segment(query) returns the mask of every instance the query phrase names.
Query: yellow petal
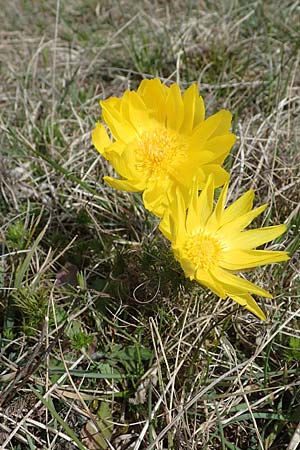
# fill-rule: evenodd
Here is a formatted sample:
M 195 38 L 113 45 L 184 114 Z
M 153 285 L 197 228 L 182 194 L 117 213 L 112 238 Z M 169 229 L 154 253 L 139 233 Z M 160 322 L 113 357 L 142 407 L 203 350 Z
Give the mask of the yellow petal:
M 179 165 L 175 166 L 169 166 L 168 172 L 175 184 L 182 186 L 188 191 L 191 187 L 193 179 L 194 177 L 198 183 L 199 189 L 203 188 L 207 177 L 203 169 L 204 166 L 192 156 L 188 156 L 186 161 L 183 162 Z
M 149 117 L 149 114 L 143 101 L 139 95 L 133 91 L 128 91 L 127 95 L 124 97 L 122 105 L 124 104 L 124 109 L 122 110 L 123 116 L 125 116 L 134 128 L 135 128 L 137 132 L 142 133 L 145 129 L 149 129 L 153 124 Z
M 228 181 L 223 187 L 218 199 L 217 203 L 215 207 L 215 212 L 216 220 L 219 222 L 221 222 L 222 217 L 225 206 L 227 196 L 228 188 Z
M 178 228 L 174 229 L 174 217 L 179 218 L 185 213 L 185 207 L 186 209 L 185 201 L 182 194 L 182 190 L 177 188 L 174 184 L 170 184 L 170 188 L 169 188 L 167 197 L 168 199 L 167 205 L 164 212 L 163 217 L 159 225 L 159 228 L 162 233 L 168 240 L 172 241 L 174 236 L 175 241 L 176 239 L 177 229 Z M 183 229 L 183 233 L 185 234 L 185 229 Z
M 121 155 L 125 149 L 126 148 L 126 144 L 119 140 L 120 141 L 115 141 L 108 147 L 106 147 L 102 154 L 106 159 L 110 161 L 111 157 L 111 155 L 115 155 L 116 154 Z
M 111 132 L 115 139 L 120 139 L 125 142 L 129 142 L 134 139 L 137 135 L 136 131 L 129 122 L 124 119 L 118 109 L 113 106 L 112 102 L 108 102 L 109 99 L 102 102 L 100 102 L 102 107 L 102 114 L 105 121 L 109 127 Z
M 255 229 L 241 232 L 235 235 L 230 235 L 226 242 L 233 248 L 252 249 L 260 246 L 275 239 L 284 233 L 287 229 L 286 225 L 282 224 L 282 225 L 273 226 Z
M 116 172 L 124 178 L 133 180 L 135 179 L 140 180 L 139 183 L 141 182 L 139 175 L 136 170 L 136 163 L 135 154 L 132 150 L 130 146 L 123 146 L 123 152 L 115 152 L 113 151 L 107 152 L 106 156 L 112 165 Z M 144 184 L 145 186 L 145 179 Z
M 203 172 L 205 176 L 204 182 L 205 182 L 210 174 L 213 175 L 215 188 L 222 186 L 229 180 L 229 173 L 224 169 L 220 166 L 215 164 L 207 164 L 202 167 Z M 199 179 L 199 189 L 203 189 L 203 182 L 201 183 L 202 180 Z
M 103 180 L 113 188 L 129 192 L 137 192 L 141 191 L 145 188 L 142 184 L 138 184 L 136 181 L 124 180 L 115 179 L 109 176 L 105 176 L 104 178 L 103 176 Z
M 187 233 L 192 234 L 199 228 L 199 217 L 198 194 L 198 184 L 196 179 L 194 178 L 191 190 L 190 191 L 190 200 L 188 206 L 188 210 L 186 220 L 186 227 Z M 210 211 L 207 215 L 209 216 Z
M 101 100 L 99 103 L 102 108 L 103 104 L 110 107 L 111 108 L 116 109 L 119 113 L 121 109 L 122 98 L 114 97 L 110 97 L 105 100 Z
M 254 219 L 256 217 L 262 213 L 266 209 L 267 203 L 245 214 L 240 217 L 231 215 L 231 217 L 228 215 L 226 219 L 226 214 L 230 207 L 225 210 L 223 216 L 223 224 L 228 218 L 228 222 L 220 228 L 220 232 L 225 235 L 228 233 L 235 234 L 247 227 Z
M 205 145 L 205 150 L 212 152 L 213 157 L 210 162 L 216 164 L 222 164 L 224 160 L 228 155 L 231 149 L 236 141 L 236 136 L 231 133 L 227 133 L 220 136 L 214 137 L 208 140 Z
M 231 126 L 232 116 L 232 115 L 229 111 L 225 110 L 221 110 L 220 113 L 222 113 L 222 120 L 220 120 L 220 121 L 217 128 L 215 129 L 213 135 L 210 137 L 214 137 L 229 132 Z
M 196 280 L 210 289 L 216 294 L 220 297 L 224 299 L 227 296 L 225 291 L 221 283 L 220 284 L 216 278 L 212 277 L 210 272 L 203 269 L 198 269 L 196 273 Z
M 189 158 L 194 161 L 193 162 L 195 168 L 196 163 L 198 165 L 206 165 L 211 164 L 215 157 L 214 153 L 211 151 L 206 150 L 205 147 L 199 151 L 199 146 L 197 149 L 189 152 Z
M 219 262 L 220 266 L 226 269 L 234 271 L 239 271 L 241 270 L 274 263 L 288 260 L 289 258 L 287 252 L 281 251 L 254 250 L 253 250 L 234 249 L 226 251 L 223 251 Z
M 160 93 L 159 96 L 160 98 L 160 94 L 165 98 L 167 97 L 169 89 L 168 87 L 161 83 L 161 79 L 155 78 L 150 80 L 146 79 L 143 79 L 140 84 L 137 90 L 138 95 L 140 95 L 148 106 L 153 103 L 153 97 L 154 93 Z M 150 101 L 149 105 L 148 101 Z M 154 99 L 157 100 L 157 98 Z
M 154 79 L 152 80 L 143 80 L 140 85 L 137 91 L 138 94 L 142 99 L 150 113 L 152 117 L 153 117 L 165 126 L 166 108 L 166 98 L 168 94 L 170 88 L 162 84 L 159 79 Z
M 227 208 L 224 212 L 223 217 L 223 224 L 229 223 L 230 222 L 238 217 L 239 217 L 251 211 L 253 204 L 254 195 L 254 191 L 253 190 L 249 190 L 228 207 Z
M 197 206 L 198 216 L 198 228 L 204 228 L 211 214 L 213 209 L 214 189 L 215 188 L 214 183 L 214 177 L 210 176 L 207 181 L 203 189 L 198 198 Z
M 248 310 L 255 315 L 260 319 L 264 321 L 266 320 L 266 316 L 250 294 L 246 294 L 242 295 L 238 295 L 240 296 L 235 295 L 231 295 L 230 298 L 234 300 L 236 302 L 243 306 Z
M 153 180 L 153 182 L 149 183 L 144 191 L 143 196 L 143 201 L 146 209 L 152 212 L 159 217 L 163 217 L 165 210 L 168 205 L 167 196 L 168 191 L 170 187 L 170 182 L 167 178 L 163 179 Z
M 228 183 L 225 183 L 225 184 L 220 194 L 214 210 L 207 222 L 206 227 L 210 232 L 214 232 L 218 230 L 220 227 L 222 223 L 222 218 L 228 190 Z
M 246 293 L 253 293 L 265 297 L 272 298 L 272 295 L 270 293 L 245 279 L 238 277 L 223 269 L 218 267 L 214 267 L 210 272 L 213 277 L 220 283 L 224 286 L 224 289 L 229 296 L 234 295 Z
M 97 122 L 95 128 L 92 133 L 92 142 L 96 149 L 102 154 L 104 154 L 106 148 L 110 146 L 112 143 L 109 137 L 105 128 L 101 123 Z
M 128 90 L 126 90 L 123 95 L 121 99 L 120 106 L 119 111 L 124 120 L 130 123 L 129 110 L 129 101 L 130 91 Z
M 166 209 L 164 213 L 163 217 L 159 224 L 159 229 L 164 236 L 170 241 L 172 240 L 171 226 L 170 219 L 170 213 L 169 209 Z
M 230 128 L 231 120 L 231 114 L 227 110 L 222 110 L 217 113 L 211 116 L 207 119 L 199 124 L 196 128 L 193 134 L 191 139 L 191 143 L 192 147 L 198 146 L 209 139 L 216 136 L 220 134 L 228 133 Z
M 168 207 L 170 214 L 170 229 L 172 237 L 172 245 L 176 247 L 181 245 L 185 242 L 186 236 L 186 205 L 185 200 L 180 188 L 176 187 L 174 196 Z
M 172 129 L 176 131 L 180 128 L 183 120 L 184 114 L 184 107 L 180 90 L 179 86 L 177 84 L 173 84 L 170 88 L 166 102 L 167 123 L 167 127 Z
M 182 97 L 184 106 L 184 118 L 183 122 L 181 126 L 181 132 L 185 132 L 188 133 L 201 122 L 203 122 L 205 115 L 205 108 L 203 100 L 201 96 L 199 96 L 198 91 L 197 85 L 193 84 L 185 91 Z
M 179 261 L 182 268 L 185 274 L 185 276 L 191 280 L 195 279 L 195 274 L 196 270 L 195 266 L 190 260 L 178 255 L 177 256 L 176 249 L 174 252 L 175 258 Z

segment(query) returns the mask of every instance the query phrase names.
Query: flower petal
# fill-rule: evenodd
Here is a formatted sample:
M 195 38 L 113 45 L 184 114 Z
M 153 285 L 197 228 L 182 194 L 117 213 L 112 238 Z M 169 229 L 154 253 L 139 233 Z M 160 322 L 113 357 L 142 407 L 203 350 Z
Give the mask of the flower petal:
M 138 175 L 136 172 L 136 160 L 135 156 L 136 156 L 134 151 L 132 151 L 131 146 L 126 146 L 122 144 L 123 150 L 122 152 L 112 151 L 106 153 L 106 157 L 110 162 L 117 173 L 122 177 L 128 179 L 135 180 L 133 179 L 139 180 L 139 183 L 143 183 L 144 186 L 146 186 L 145 180 L 140 180 Z M 115 144 L 119 144 L 120 145 L 118 140 Z
M 119 140 L 118 141 L 114 141 L 109 147 L 106 147 L 104 153 L 103 151 L 103 156 L 108 160 L 110 161 L 112 156 L 116 154 L 121 155 L 124 151 L 126 147 L 126 144 Z
M 188 206 L 188 210 L 186 218 L 186 229 L 188 234 L 192 234 L 198 230 L 199 226 L 199 217 L 198 196 L 198 185 L 195 179 L 196 178 L 194 178 L 192 187 L 190 191 L 190 198 Z M 208 217 L 210 213 L 210 209 L 208 215 Z
M 184 116 L 184 107 L 180 90 L 179 86 L 177 84 L 173 84 L 170 88 L 167 99 L 166 98 L 167 127 L 177 131 L 181 126 Z
M 173 179 L 175 183 L 179 183 L 189 189 L 190 189 L 193 177 L 192 174 L 197 179 L 199 188 L 203 188 L 208 176 L 213 170 L 219 166 L 213 166 L 212 170 L 206 170 L 206 174 L 203 169 L 206 169 L 207 165 L 205 165 L 205 159 L 201 160 L 201 158 L 208 156 L 208 159 L 210 159 L 212 154 L 206 155 L 211 152 L 202 152 L 197 155 L 197 154 L 188 155 L 187 160 L 180 165 L 180 167 L 176 166 L 172 167 L 172 166 L 169 167 L 168 172 Z
M 252 210 L 254 196 L 254 192 L 253 190 L 249 190 L 229 206 L 228 206 L 224 212 L 223 217 L 223 224 L 226 224 L 247 213 Z
M 258 318 L 262 320 L 266 320 L 266 316 L 250 294 L 243 294 L 239 295 L 232 295 L 229 297 L 238 303 L 243 306 L 258 317 Z
M 229 236 L 229 239 L 227 241 L 232 248 L 252 249 L 260 246 L 275 239 L 284 233 L 287 229 L 286 225 L 282 224 L 281 225 L 259 228 L 242 232 Z
M 225 159 L 228 155 L 231 149 L 236 141 L 236 136 L 231 133 L 227 133 L 222 135 L 214 137 L 208 140 L 205 145 L 205 150 L 212 152 L 213 157 L 210 162 L 216 164 L 222 164 Z
M 229 180 L 229 173 L 219 165 L 215 164 L 207 164 L 202 167 L 202 170 L 205 177 L 206 178 L 202 179 L 198 178 L 199 188 L 199 189 L 203 189 L 204 184 L 206 181 L 209 175 L 211 174 L 213 175 L 215 188 L 222 186 Z
M 170 210 L 171 209 L 167 208 L 164 213 L 163 217 L 159 224 L 159 229 L 164 236 L 170 241 L 172 240 L 171 225 L 171 219 Z
M 104 155 L 105 151 L 105 149 L 111 145 L 112 143 L 105 128 L 101 123 L 97 122 L 95 128 L 92 133 L 92 142 L 98 152 Z
M 211 174 L 199 197 L 198 196 L 198 182 L 194 179 L 193 185 L 190 191 L 190 201 L 188 204 L 188 208 L 186 224 L 187 230 L 190 234 L 197 232 L 201 228 L 206 228 L 213 232 L 213 225 L 216 220 L 220 221 L 219 217 L 222 213 L 222 209 L 226 200 L 227 186 L 224 186 L 214 211 L 213 210 L 214 184 L 214 179 Z
M 281 251 L 254 250 L 253 250 L 235 249 L 223 251 L 219 262 L 220 266 L 227 270 L 236 271 L 252 268 L 264 265 L 288 260 L 289 258 L 287 252 Z
M 238 277 L 223 269 L 218 267 L 215 267 L 210 271 L 213 278 L 215 278 L 218 282 L 222 284 L 228 296 L 234 295 L 238 295 L 246 293 L 253 293 L 265 297 L 272 298 L 272 295 L 270 293 L 245 279 Z
M 229 132 L 229 131 L 231 127 L 232 118 L 232 114 L 228 111 L 226 110 L 222 110 L 219 112 L 221 116 L 221 120 L 219 121 L 218 126 L 214 131 L 213 135 L 210 137 L 215 137 L 223 134 Z
M 143 190 L 143 186 L 138 184 L 136 181 L 115 179 L 109 176 L 105 176 L 104 175 L 103 180 L 113 188 L 129 192 L 138 192 Z
M 198 146 L 202 144 L 209 139 L 216 136 L 220 134 L 228 133 L 230 128 L 231 122 L 231 117 L 230 111 L 222 110 L 217 113 L 211 116 L 207 119 L 199 124 L 196 128 L 193 134 L 191 139 L 191 143 L 192 147 Z
M 121 112 L 124 118 L 128 120 L 138 133 L 141 133 L 146 130 L 153 126 L 153 121 L 149 117 L 149 113 L 142 99 L 136 92 L 132 91 L 128 91 L 124 94 L 123 98 Z
M 209 232 L 214 232 L 218 230 L 220 227 L 222 223 L 222 218 L 224 210 L 227 195 L 228 189 L 228 183 L 225 183 L 225 184 L 220 194 L 214 210 L 207 222 L 207 228 L 211 231 Z
M 142 81 L 137 91 L 137 93 L 143 100 L 146 106 L 149 111 L 150 115 L 164 125 L 165 124 L 166 110 L 166 98 L 168 94 L 170 88 L 162 84 L 159 79 L 154 79 L 152 80 L 142 80 Z
M 227 218 L 224 218 L 230 207 L 225 210 L 223 216 L 223 224 L 228 218 L 228 222 L 220 228 L 221 233 L 226 236 L 226 235 L 235 234 L 241 231 L 245 228 L 259 215 L 265 210 L 268 205 L 265 204 L 245 214 L 240 217 L 231 215 L 231 222 L 229 214 L 227 214 Z
M 125 142 L 129 142 L 135 138 L 137 134 L 135 128 L 127 121 L 123 117 L 119 110 L 114 106 L 114 102 L 110 101 L 113 99 L 109 99 L 99 103 L 102 105 L 102 114 L 105 121 L 109 127 L 111 132 L 115 139 L 120 139 Z
M 214 189 L 215 187 L 214 182 L 214 177 L 210 176 L 204 188 L 200 194 L 198 198 L 197 206 L 198 224 L 199 229 L 204 228 L 211 214 L 213 209 Z
M 198 269 L 196 273 L 196 280 L 210 289 L 221 298 L 225 299 L 227 295 L 222 284 L 218 282 L 216 278 L 212 276 L 210 272 L 202 269 Z
M 164 234 L 167 239 L 171 240 L 173 248 L 176 248 L 181 245 L 185 241 L 186 237 L 186 204 L 183 196 L 181 190 L 177 187 L 175 190 L 173 186 L 168 193 L 169 203 L 165 209 L 162 221 L 160 223 L 159 227 L 160 231 Z M 172 193 L 172 189 L 174 190 Z
M 182 268 L 185 274 L 185 276 L 191 280 L 194 280 L 195 278 L 196 268 L 194 264 L 187 258 L 184 257 L 180 254 L 176 254 L 178 253 L 175 249 L 174 251 L 174 255 L 177 261 L 178 260 L 179 261 Z
M 184 106 L 184 117 L 183 122 L 181 126 L 181 132 L 189 133 L 195 127 L 201 122 L 203 122 L 205 117 L 205 108 L 203 100 L 201 96 L 199 96 L 197 85 L 193 84 L 185 91 L 182 97 Z
M 152 212 L 159 217 L 163 217 L 165 210 L 168 205 L 167 200 L 167 194 L 170 187 L 170 183 L 169 179 L 165 178 L 166 179 L 158 179 L 148 184 L 146 188 L 143 193 L 143 201 L 146 209 Z

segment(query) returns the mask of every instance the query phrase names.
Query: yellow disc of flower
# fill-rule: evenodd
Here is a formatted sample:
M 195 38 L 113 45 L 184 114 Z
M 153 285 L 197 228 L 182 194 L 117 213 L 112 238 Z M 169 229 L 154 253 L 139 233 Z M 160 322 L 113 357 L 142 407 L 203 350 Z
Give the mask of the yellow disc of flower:
M 205 120 L 205 107 L 196 85 L 191 85 L 182 95 L 178 85 L 174 84 L 169 87 L 162 84 L 159 79 L 142 81 L 137 91 L 126 91 L 122 98 L 113 97 L 101 102 L 103 119 L 109 129 L 113 140 L 109 137 L 103 124 L 97 123 L 92 135 L 93 145 L 112 165 L 121 178 L 104 177 L 105 181 L 114 188 L 132 192 L 142 191 L 145 207 L 161 218 L 171 192 L 175 187 L 179 188 L 186 202 L 193 178 L 195 178 L 199 189 L 203 188 L 209 174 L 213 174 L 216 186 L 222 186 L 229 178 L 228 173 L 221 167 L 236 139 L 235 135 L 230 132 L 231 120 L 230 112 L 222 110 Z
M 290 256 L 284 251 L 256 250 L 256 248 L 276 238 L 286 231 L 286 225 L 281 225 L 254 229 L 243 231 L 267 206 L 266 204 L 252 210 L 254 193 L 251 189 L 228 207 L 224 209 L 228 187 L 228 182 L 223 188 L 214 209 L 213 207 L 215 186 L 211 176 L 199 196 L 197 186 L 193 186 L 189 203 L 187 208 L 181 192 L 177 190 L 176 195 L 172 197 L 169 207 L 166 211 L 160 225 L 160 230 L 171 242 L 176 259 L 180 262 L 186 276 L 206 286 L 223 299 L 229 297 L 265 321 L 265 316 L 251 295 L 253 294 L 271 298 L 271 294 L 262 288 L 246 280 L 235 275 L 237 272 L 263 265 L 287 260 Z

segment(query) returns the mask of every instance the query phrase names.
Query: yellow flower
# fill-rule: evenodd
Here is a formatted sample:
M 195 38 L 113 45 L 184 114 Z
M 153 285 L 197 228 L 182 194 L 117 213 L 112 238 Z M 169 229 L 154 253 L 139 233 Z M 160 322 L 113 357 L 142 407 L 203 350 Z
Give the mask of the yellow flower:
M 215 207 L 213 209 L 214 191 L 214 184 L 211 176 L 199 197 L 196 185 L 192 189 L 188 209 L 179 190 L 173 197 L 160 225 L 160 230 L 171 242 L 175 257 L 180 263 L 187 277 L 208 287 L 221 298 L 229 297 L 249 310 L 264 321 L 266 317 L 253 298 L 251 294 L 272 298 L 271 294 L 265 290 L 246 280 L 235 275 L 238 271 L 290 259 L 286 251 L 255 250 L 255 248 L 278 237 L 286 231 L 286 225 L 280 225 L 243 231 L 255 218 L 264 211 L 267 205 L 252 209 L 254 193 L 251 189 L 228 207 L 224 209 L 228 187 L 228 183 L 223 187 Z
M 142 81 L 137 91 L 126 91 L 122 98 L 113 97 L 101 102 L 103 118 L 113 138 L 112 143 L 103 124 L 97 123 L 92 135 L 92 141 L 97 150 L 107 159 L 122 178 L 118 180 L 108 176 L 104 177 L 105 181 L 114 188 L 132 192 L 143 191 L 143 200 L 146 208 L 161 218 L 168 203 L 168 196 L 175 186 L 179 187 L 186 201 L 194 177 L 200 190 L 204 186 L 209 174 L 214 174 L 215 186 L 222 186 L 229 178 L 228 173 L 221 167 L 236 139 L 235 135 L 230 133 L 231 115 L 228 111 L 222 110 L 205 120 L 205 107 L 196 85 L 191 85 L 182 95 L 178 85 L 174 84 L 169 87 L 162 84 L 159 79 Z

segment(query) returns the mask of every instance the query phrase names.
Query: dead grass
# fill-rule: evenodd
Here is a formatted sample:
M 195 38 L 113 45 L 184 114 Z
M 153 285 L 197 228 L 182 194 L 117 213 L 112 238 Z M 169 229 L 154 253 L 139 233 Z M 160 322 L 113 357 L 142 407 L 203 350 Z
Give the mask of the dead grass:
M 300 359 L 299 308 L 299 173 L 300 45 L 298 29 L 298 2 L 189 2 L 73 0 L 69 2 L 13 0 L 1 7 L 0 58 L 0 146 L 0 238 L 1 242 L 0 281 L 1 352 L 0 357 L 0 444 L 3 449 L 159 449 L 295 450 L 299 444 L 300 398 L 299 363 Z M 288 222 L 290 231 L 272 247 L 291 250 L 290 263 L 255 271 L 254 281 L 272 290 L 275 299 L 259 300 L 269 319 L 264 324 L 229 301 L 222 301 L 186 280 L 158 232 L 156 221 L 143 210 L 139 197 L 113 191 L 102 183 L 102 176 L 111 170 L 91 146 L 90 132 L 100 114 L 98 100 L 135 87 L 144 76 L 179 82 L 183 88 L 196 81 L 204 97 L 209 115 L 224 106 L 234 114 L 234 128 L 239 140 L 226 164 L 232 173 L 231 194 L 233 199 L 249 188 L 255 188 L 257 204 L 270 203 L 263 220 L 265 225 Z

